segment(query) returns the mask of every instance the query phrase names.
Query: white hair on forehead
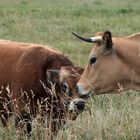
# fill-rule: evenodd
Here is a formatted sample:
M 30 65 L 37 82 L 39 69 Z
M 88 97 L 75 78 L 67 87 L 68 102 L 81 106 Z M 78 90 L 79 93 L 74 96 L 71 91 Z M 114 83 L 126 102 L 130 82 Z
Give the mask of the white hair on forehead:
M 76 77 L 80 75 L 75 69 L 72 68 L 69 70 L 73 72 L 71 73 L 72 72 L 68 72 L 70 71 L 64 68 L 63 67 L 60 71 L 60 75 L 59 73 L 60 77 L 60 81 L 64 81 L 62 80 L 66 77 L 70 77 L 71 76 Z
M 66 76 L 70 74 L 68 70 L 64 69 L 61 69 L 60 72 L 60 76 Z
M 70 75 L 68 71 L 67 70 L 62 68 L 60 71 L 59 78 L 60 76 L 60 81 L 63 81 L 64 77 L 66 77 Z

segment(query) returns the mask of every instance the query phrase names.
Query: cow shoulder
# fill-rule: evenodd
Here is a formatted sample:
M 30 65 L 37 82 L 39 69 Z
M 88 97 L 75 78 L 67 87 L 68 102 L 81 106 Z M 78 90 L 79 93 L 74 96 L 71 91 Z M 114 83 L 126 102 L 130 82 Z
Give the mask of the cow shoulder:
M 16 64 L 14 69 L 13 76 L 13 80 L 14 88 L 17 87 L 26 91 L 30 90 L 31 89 L 37 89 L 41 88 L 40 85 L 39 80 L 42 80 L 43 74 L 44 74 L 43 69 L 44 64 L 45 66 L 46 55 L 45 50 L 43 48 L 39 47 L 32 47 L 30 48 L 26 48 L 28 49 L 24 50 Z

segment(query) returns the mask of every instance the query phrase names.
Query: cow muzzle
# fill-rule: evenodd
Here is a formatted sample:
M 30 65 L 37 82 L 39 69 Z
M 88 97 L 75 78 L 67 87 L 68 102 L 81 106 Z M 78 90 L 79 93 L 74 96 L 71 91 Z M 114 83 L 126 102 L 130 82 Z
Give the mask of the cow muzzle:
M 90 97 L 91 93 L 91 91 L 90 90 L 85 88 L 84 84 L 80 83 L 78 83 L 76 88 L 78 95 L 82 98 L 86 98 Z
M 75 99 L 70 102 L 69 110 L 72 111 L 83 111 L 85 107 L 85 100 L 80 98 L 79 99 Z
M 87 105 L 85 100 L 81 98 L 76 98 L 78 99 L 74 99 L 70 102 L 69 107 L 69 119 L 71 120 L 75 120 L 79 114 L 83 112 L 84 111 L 89 111 L 90 113 L 90 110 L 88 106 Z
M 76 99 L 73 99 L 70 103 L 69 108 L 69 112 L 70 118 L 71 120 L 75 120 L 79 114 L 85 110 L 85 105 L 86 101 L 84 99 L 80 98 Z
M 70 102 L 69 111 L 76 111 L 80 112 L 84 110 L 85 108 L 85 103 L 86 103 L 84 99 L 78 98 L 79 99 L 75 99 Z

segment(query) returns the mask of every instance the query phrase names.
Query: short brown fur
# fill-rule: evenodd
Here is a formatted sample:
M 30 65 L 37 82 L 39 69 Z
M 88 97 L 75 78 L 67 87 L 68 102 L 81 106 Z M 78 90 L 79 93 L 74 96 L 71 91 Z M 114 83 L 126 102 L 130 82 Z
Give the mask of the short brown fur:
M 4 126 L 7 126 L 8 117 L 10 115 L 7 110 L 13 111 L 15 115 L 15 124 L 17 131 L 22 127 L 20 121 L 26 119 L 27 123 L 27 128 L 30 134 L 30 121 L 32 121 L 32 117 L 36 117 L 39 112 L 39 108 L 38 101 L 41 106 L 42 117 L 47 114 L 48 118 L 56 120 L 58 121 L 52 121 L 50 127 L 50 133 L 56 133 L 60 125 L 65 123 L 68 112 L 67 107 L 64 106 L 63 100 L 65 100 L 61 98 L 61 87 L 58 86 L 56 89 L 56 94 L 53 95 L 48 88 L 52 88 L 49 83 L 48 85 L 46 71 L 49 69 L 59 69 L 63 66 L 69 66 L 74 67 L 73 63 L 66 57 L 58 51 L 48 46 L 44 46 L 36 44 L 14 42 L 6 40 L 0 40 L 0 81 L 1 93 L 1 97 L 2 101 L 0 105 L 1 114 L 1 118 Z M 8 104 L 10 103 L 14 105 L 9 105 L 7 109 L 4 107 L 4 104 Z M 46 103 L 48 108 L 44 107 Z M 8 85 L 8 92 L 6 89 Z M 45 89 L 43 85 L 47 88 Z

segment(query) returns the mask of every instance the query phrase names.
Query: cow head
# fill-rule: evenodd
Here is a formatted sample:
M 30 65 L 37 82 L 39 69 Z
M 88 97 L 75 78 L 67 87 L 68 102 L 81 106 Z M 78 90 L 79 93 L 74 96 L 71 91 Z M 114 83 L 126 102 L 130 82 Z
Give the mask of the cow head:
M 98 34 L 100 36 L 98 36 L 87 38 L 80 37 L 80 36 L 74 33 L 73 34 L 77 37 L 87 42 L 95 43 L 90 54 L 88 62 L 82 75 L 81 74 L 81 78 L 77 84 L 77 89 L 80 96 L 84 97 L 95 94 L 99 94 L 111 92 L 118 90 L 118 86 L 119 86 L 126 81 L 127 83 L 127 78 L 128 74 L 126 66 L 117 50 L 117 47 L 113 42 L 112 36 L 110 31 L 106 31 L 106 32 Z
M 47 72 L 48 82 L 54 84 L 60 88 L 59 93 L 61 97 L 61 100 L 66 107 L 69 115 L 68 115 L 70 119 L 75 120 L 80 112 L 82 112 L 85 108 L 85 100 L 79 97 L 76 90 L 76 85 L 79 80 L 81 75 L 84 70 L 82 68 L 70 66 L 64 66 L 63 68 L 62 66 L 60 70 L 49 69 Z

